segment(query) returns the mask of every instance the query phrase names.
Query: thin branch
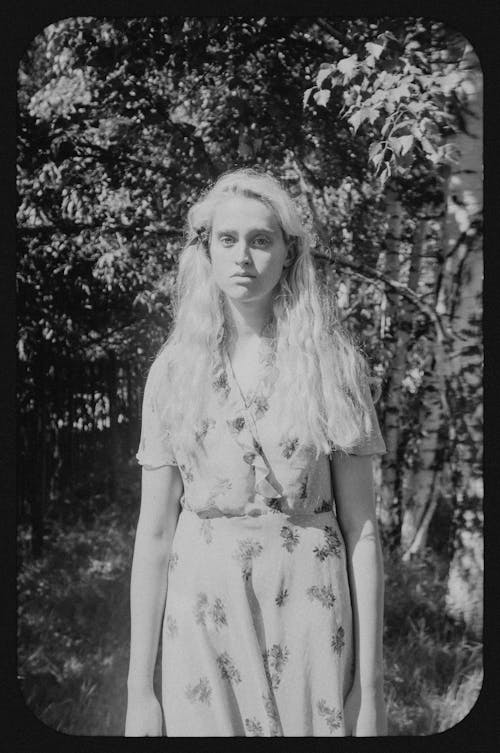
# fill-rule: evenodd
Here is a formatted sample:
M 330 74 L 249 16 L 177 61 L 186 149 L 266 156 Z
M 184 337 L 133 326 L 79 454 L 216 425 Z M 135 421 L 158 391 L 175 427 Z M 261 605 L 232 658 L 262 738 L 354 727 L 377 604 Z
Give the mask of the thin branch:
M 318 215 L 313 197 L 313 191 L 310 184 L 304 177 L 304 171 L 308 171 L 304 163 L 300 164 L 297 158 L 293 158 L 293 164 L 299 178 L 300 186 L 306 197 L 307 202 L 313 218 L 315 228 L 323 244 L 328 246 L 330 242 L 329 234 L 320 219 Z
M 338 41 L 338 42 L 351 51 L 351 47 L 348 39 L 336 29 L 327 21 L 323 18 L 318 18 L 316 22 L 320 28 Z
M 417 294 L 412 291 L 408 286 L 387 277 L 382 273 L 375 269 L 363 263 L 350 260 L 345 257 L 333 252 L 330 255 L 316 251 L 312 253 L 315 258 L 323 260 L 333 264 L 338 268 L 348 269 L 358 277 L 371 283 L 379 282 L 408 300 L 433 322 L 439 337 L 445 342 L 452 340 L 446 331 L 441 318 L 436 311 L 422 301 Z
M 59 231 L 67 235 L 80 232 L 84 230 L 94 230 L 99 229 L 102 231 L 115 232 L 119 230 L 126 232 L 136 232 L 140 231 L 144 232 L 145 227 L 135 224 L 126 225 L 120 223 L 116 223 L 106 228 L 103 222 L 87 223 L 80 223 L 65 221 L 58 223 L 48 223 L 37 225 L 19 225 L 17 229 L 18 233 L 22 236 L 34 236 L 45 233 L 54 233 Z M 181 236 L 183 231 L 178 228 L 165 225 L 156 227 L 149 233 L 161 236 Z
M 343 324 L 355 311 L 359 309 L 361 305 L 361 301 L 360 300 L 356 300 L 354 304 L 352 305 L 347 309 L 343 311 L 340 317 L 340 323 Z

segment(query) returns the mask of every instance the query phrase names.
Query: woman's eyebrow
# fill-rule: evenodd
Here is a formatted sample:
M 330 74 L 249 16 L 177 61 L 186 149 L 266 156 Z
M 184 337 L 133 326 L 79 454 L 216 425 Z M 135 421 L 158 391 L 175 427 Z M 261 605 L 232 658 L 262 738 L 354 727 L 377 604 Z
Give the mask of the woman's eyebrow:
M 269 227 L 260 227 L 258 228 L 252 228 L 247 231 L 246 235 L 249 235 L 259 233 L 265 233 L 273 235 L 275 231 Z M 238 231 L 234 229 L 228 228 L 221 228 L 216 231 L 216 235 L 219 236 L 226 234 L 230 234 L 237 235 Z

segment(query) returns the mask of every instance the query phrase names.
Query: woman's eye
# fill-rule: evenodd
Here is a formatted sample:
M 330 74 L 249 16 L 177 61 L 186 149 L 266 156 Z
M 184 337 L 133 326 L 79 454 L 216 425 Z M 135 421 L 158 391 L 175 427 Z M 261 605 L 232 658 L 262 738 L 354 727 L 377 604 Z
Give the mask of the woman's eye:
M 220 239 L 221 244 L 224 246 L 229 247 L 234 242 L 232 237 L 228 236 L 222 236 Z
M 270 239 L 264 236 L 259 236 L 253 240 L 253 244 L 259 247 L 264 247 L 268 246 L 270 243 Z

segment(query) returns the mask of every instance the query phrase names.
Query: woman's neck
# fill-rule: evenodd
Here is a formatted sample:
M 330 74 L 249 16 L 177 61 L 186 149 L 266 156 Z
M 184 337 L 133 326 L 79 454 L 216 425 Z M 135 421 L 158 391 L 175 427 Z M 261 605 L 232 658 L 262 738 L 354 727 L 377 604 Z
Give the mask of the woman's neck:
M 226 299 L 225 304 L 226 315 L 231 332 L 236 342 L 240 343 L 250 341 L 260 336 L 272 313 L 272 300 L 271 297 L 264 306 L 261 301 L 250 302 L 243 304 Z

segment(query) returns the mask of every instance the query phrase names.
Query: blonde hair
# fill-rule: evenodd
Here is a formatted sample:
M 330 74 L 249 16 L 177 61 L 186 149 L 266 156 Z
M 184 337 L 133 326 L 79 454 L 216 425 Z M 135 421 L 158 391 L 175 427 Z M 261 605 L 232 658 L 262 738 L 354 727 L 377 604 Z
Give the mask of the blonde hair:
M 212 383 L 223 368 L 223 357 L 226 335 L 223 295 L 213 279 L 209 254 L 210 233 L 214 212 L 219 203 L 235 195 L 257 199 L 272 209 L 281 226 L 285 239 L 292 251 L 292 263 L 284 269 L 280 280 L 274 291 L 273 310 L 274 317 L 276 381 L 274 391 L 278 406 L 277 415 L 282 417 L 283 431 L 314 447 L 317 453 L 351 449 L 369 429 L 369 407 L 366 363 L 337 322 L 332 298 L 320 293 L 310 249 L 310 238 L 289 195 L 272 176 L 252 169 L 241 169 L 224 174 L 188 211 L 185 245 L 179 260 L 174 327 L 157 357 L 162 386 L 160 401 L 162 417 L 175 444 L 189 455 L 194 451 L 196 429 L 204 420 Z

